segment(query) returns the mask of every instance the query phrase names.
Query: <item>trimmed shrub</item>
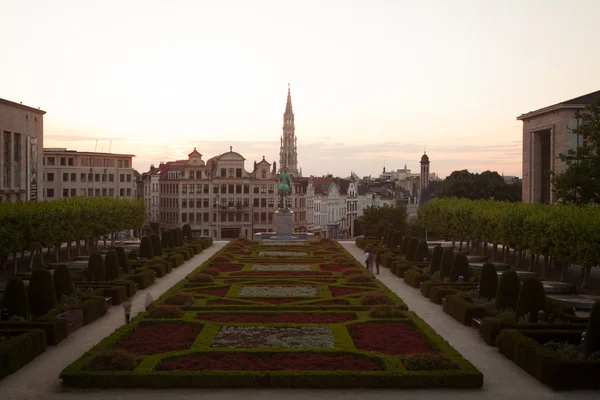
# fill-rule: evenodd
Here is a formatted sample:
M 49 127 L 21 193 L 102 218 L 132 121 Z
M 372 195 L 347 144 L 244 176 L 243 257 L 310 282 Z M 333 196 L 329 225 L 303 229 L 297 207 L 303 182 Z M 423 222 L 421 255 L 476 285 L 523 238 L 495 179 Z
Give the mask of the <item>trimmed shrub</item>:
M 90 281 L 105 281 L 106 279 L 105 268 L 104 261 L 102 257 L 99 253 L 94 253 L 90 255 L 88 263 L 88 270 L 87 279 Z
M 393 300 L 385 294 L 377 292 L 369 292 L 371 293 L 366 293 L 360 297 L 360 303 L 363 305 L 393 305 Z
M 480 279 L 479 292 L 479 296 L 482 298 L 492 299 L 496 297 L 498 282 L 497 272 L 494 264 L 489 262 L 483 263 Z
M 162 234 L 161 244 L 162 242 L 162 248 L 165 249 L 169 248 L 170 249 L 174 248 L 173 237 L 171 231 L 164 231 Z
M 28 303 L 27 293 L 23 281 L 19 278 L 15 277 L 11 277 L 6 286 L 4 294 L 2 298 L 1 307 L 2 309 L 7 308 L 9 317 L 14 315 L 24 317 L 30 316 L 29 301 Z
M 422 354 L 408 354 L 403 362 L 405 368 L 410 371 L 421 371 L 448 370 L 459 369 L 459 366 L 453 361 L 445 355 L 441 354 L 435 354 L 426 353 Z
M 128 273 L 128 263 L 126 255 L 124 248 L 120 247 L 115 247 L 114 249 L 117 255 L 121 271 L 124 275 Z
M 429 257 L 429 253 L 428 246 L 426 241 L 420 241 L 418 244 L 413 257 L 414 261 L 421 262 L 425 259 Z
M 450 271 L 452 267 L 455 255 L 453 249 L 445 249 L 442 254 L 440 265 L 440 280 L 450 276 Z
M 417 247 L 419 243 L 418 239 L 414 237 L 412 237 L 408 242 L 405 255 L 408 261 L 422 261 L 422 259 L 420 260 L 415 260 L 414 258 Z
M 83 320 L 84 326 L 96 320 L 105 315 L 107 310 L 105 297 L 101 296 L 90 296 L 75 308 L 83 310 Z
M 59 300 L 64 296 L 70 296 L 74 290 L 70 271 L 66 265 L 61 265 L 55 268 L 53 278 L 56 298 Z
M 347 276 L 357 274 L 363 274 L 364 272 L 365 271 L 359 268 L 350 268 L 342 271 L 342 275 Z
M 150 238 L 154 254 L 154 256 L 160 256 L 163 254 L 161 242 L 160 238 L 155 234 L 154 234 L 150 236 Z
M 403 237 L 402 238 L 401 251 L 401 255 L 406 257 L 407 253 L 407 249 L 410 238 L 409 236 L 405 236 Z
M 217 262 L 229 262 L 230 260 L 230 259 L 227 255 L 223 254 L 219 254 L 215 256 L 214 257 L 212 261 Z
M 451 282 L 457 282 L 459 277 L 463 276 L 465 282 L 470 282 L 470 277 L 469 262 L 466 254 L 462 253 L 457 253 L 454 257 L 450 274 L 450 278 L 449 278 Z
M 105 256 L 105 281 L 111 281 L 118 278 L 120 275 L 120 270 L 119 261 L 117 253 L 113 250 L 109 250 Z
M 206 274 L 201 272 L 197 272 L 189 277 L 188 279 L 190 282 L 199 283 L 210 283 L 214 282 L 214 279 L 212 275 Z
M 530 321 L 536 323 L 537 321 L 537 313 L 541 310 L 546 313 L 545 294 L 542 282 L 538 279 L 531 278 L 524 280 L 520 287 L 518 299 L 516 307 L 516 318 L 521 318 L 526 314 L 530 314 Z
M 584 353 L 587 358 L 591 353 L 600 352 L 600 301 L 596 301 L 594 305 L 588 321 L 588 325 L 587 327 L 584 348 Z
M 175 305 L 162 305 L 158 306 L 154 306 L 148 310 L 148 318 L 156 318 L 160 319 L 165 318 L 181 318 L 184 314 L 183 310 L 179 307 Z
M 220 274 L 219 270 L 212 268 L 205 268 L 200 271 L 200 272 L 210 275 L 214 277 L 215 276 L 219 276 Z
M 404 317 L 402 310 L 399 309 L 391 305 L 375 305 L 369 310 L 368 315 L 371 318 L 400 318 Z
M 126 352 L 114 350 L 108 350 L 91 357 L 85 364 L 83 368 L 84 370 L 95 371 L 133 371 L 137 365 L 136 357 L 133 355 Z
M 40 329 L 33 329 L 29 330 L 0 330 L 0 337 L 8 335 L 8 339 L 0 344 L 0 379 L 18 370 L 46 350 L 46 339 L 44 331 Z
M 152 243 L 151 239 L 147 236 L 143 236 L 141 241 L 139 253 L 140 258 L 145 258 L 150 259 L 154 258 L 154 252 Z
M 514 270 L 508 270 L 503 272 L 499 280 L 496 296 L 496 310 L 502 310 L 509 309 L 516 310 L 517 302 L 519 295 L 520 286 L 521 284 L 518 275 Z
M 31 314 L 36 317 L 37 317 L 47 314 L 56 304 L 56 298 L 54 288 L 54 284 L 52 276 L 49 270 L 41 268 L 33 271 L 30 280 L 28 291 L 28 297 Z
M 442 256 L 443 252 L 443 248 L 439 245 L 436 245 L 433 250 L 432 256 L 430 264 L 430 274 L 434 274 L 436 272 L 440 270 Z
M 182 228 L 182 232 L 185 239 L 188 240 L 192 240 L 192 230 L 190 225 L 188 224 L 184 224 Z
M 174 243 L 177 246 L 183 246 L 183 235 L 182 230 L 180 227 L 173 229 Z
M 365 274 L 352 274 L 347 277 L 347 282 L 369 282 L 373 280 L 373 277 L 369 275 Z
M 190 293 L 182 292 L 180 292 L 169 296 L 165 298 L 164 303 L 164 304 L 171 305 L 183 305 L 187 302 L 194 302 L 194 296 Z

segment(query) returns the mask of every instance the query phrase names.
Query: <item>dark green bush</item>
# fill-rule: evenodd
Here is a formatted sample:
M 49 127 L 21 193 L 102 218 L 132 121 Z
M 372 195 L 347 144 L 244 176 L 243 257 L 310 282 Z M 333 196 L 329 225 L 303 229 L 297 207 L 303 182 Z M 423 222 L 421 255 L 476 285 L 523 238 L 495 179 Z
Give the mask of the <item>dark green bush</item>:
M 177 239 L 173 241 L 176 243 L 176 246 L 183 246 L 183 236 L 182 229 L 179 227 L 174 229 L 174 238 Z
M 347 276 L 355 274 L 363 274 L 365 271 L 363 269 L 359 268 L 349 268 L 342 271 L 342 275 Z
M 600 352 L 600 301 L 596 301 L 593 307 L 589 318 L 586 332 L 584 353 L 586 357 L 595 352 Z
M 0 330 L 0 337 L 5 336 L 9 338 L 0 343 L 0 379 L 18 370 L 46 350 L 46 339 L 44 331 L 40 329 L 34 329 L 30 330 Z
M 214 277 L 214 276 L 218 276 L 220 275 L 220 271 L 216 269 L 212 268 L 203 268 L 201 271 L 202 273 L 210 275 Z
M 155 318 L 159 319 L 166 318 L 178 318 L 182 317 L 184 312 L 181 309 L 181 308 L 175 305 L 162 305 L 158 306 L 154 306 L 148 310 L 148 318 Z
M 516 308 L 520 287 L 521 284 L 517 273 L 513 270 L 508 270 L 503 272 L 499 280 L 496 296 L 496 310 L 502 310 L 509 309 L 515 310 Z
M 348 276 L 347 277 L 347 282 L 369 282 L 373 280 L 373 276 L 365 274 L 366 273 L 363 273 L 359 274 L 352 274 Z
M 402 310 L 390 305 L 381 304 L 383 305 L 375 305 L 369 310 L 368 315 L 371 318 L 400 318 L 404 317 Z
M 127 274 L 128 272 L 128 262 L 126 254 L 124 248 L 120 247 L 117 247 L 113 248 L 117 254 L 118 259 L 120 268 L 123 274 Z
M 27 293 L 23 281 L 17 277 L 11 277 L 6 285 L 4 294 L 2 298 L 1 309 L 8 308 L 8 315 L 11 316 L 15 315 L 17 316 L 26 317 L 30 315 L 29 302 L 28 303 Z
M 150 269 L 144 269 L 138 270 L 136 274 L 127 276 L 126 279 L 134 281 L 137 284 L 137 288 L 140 290 L 144 289 L 150 286 L 154 283 L 156 277 L 154 271 Z
M 443 248 L 439 245 L 436 245 L 433 250 L 433 251 L 430 264 L 430 274 L 434 274 L 436 272 L 440 270 L 442 256 L 443 252 Z
M 401 250 L 401 255 L 406 257 L 407 255 L 407 249 L 410 238 L 409 236 L 404 236 L 402 237 Z
M 115 250 L 110 250 L 106 253 L 104 262 L 105 264 L 105 281 L 111 281 L 118 278 L 120 275 L 120 268 L 118 256 Z
M 154 252 L 151 239 L 147 236 L 143 236 L 145 237 L 142 237 L 140 246 L 139 255 L 141 258 L 145 258 L 150 259 L 154 258 Z
M 180 292 L 169 296 L 165 298 L 164 303 L 164 304 L 171 305 L 183 305 L 187 302 L 193 302 L 194 300 L 194 296 L 190 293 L 184 292 Z
M 395 251 L 399 249 L 400 246 L 401 248 L 402 242 L 402 233 L 399 231 L 393 231 L 388 247 Z
M 155 234 L 154 234 L 150 236 L 150 238 L 154 254 L 154 256 L 160 256 L 163 254 L 161 242 L 160 238 Z
M 457 253 L 454 257 L 450 274 L 450 282 L 457 282 L 459 277 L 463 276 L 465 282 L 470 282 L 470 276 L 469 263 L 468 259 L 466 255 L 462 253 Z
M 479 292 L 479 296 L 482 298 L 492 299 L 496 297 L 498 282 L 497 272 L 494 264 L 489 262 L 483 263 L 480 279 Z
M 88 296 L 83 302 L 78 305 L 75 309 L 81 309 L 83 312 L 83 320 L 84 326 L 96 320 L 106 314 L 107 309 L 106 305 L 106 301 L 104 296 Z
M 444 354 L 434 354 L 426 353 L 424 354 L 411 354 L 407 356 L 403 362 L 405 368 L 410 371 L 421 371 L 428 370 L 426 371 L 441 370 L 450 370 L 457 369 L 460 367 Z
M 453 250 L 451 249 L 445 249 L 442 254 L 442 256 L 440 264 L 440 280 L 444 278 L 449 277 L 451 268 L 452 268 L 453 263 L 455 255 Z
M 92 253 L 88 261 L 87 279 L 90 281 L 105 281 L 106 276 L 105 269 L 104 261 L 102 257 L 99 253 Z
M 85 364 L 83 368 L 84 370 L 95 371 L 133 371 L 138 364 L 134 355 L 122 351 L 112 350 L 108 350 L 91 357 Z
M 171 232 L 167 230 L 167 231 L 162 232 L 162 238 L 161 240 L 162 244 L 162 248 L 165 249 L 169 248 L 170 249 L 174 248 L 173 236 Z
M 182 232 L 185 239 L 188 240 L 192 240 L 192 230 L 190 225 L 188 224 L 184 224 L 182 228 Z
M 200 272 L 198 272 L 191 275 L 188 280 L 191 282 L 198 283 L 210 283 L 214 282 L 214 279 L 212 275 L 207 274 Z
M 369 292 L 371 293 L 366 293 L 360 297 L 360 303 L 363 305 L 389 305 L 393 304 L 393 300 L 385 294 L 376 292 Z
M 54 284 L 52 276 L 49 270 L 41 268 L 33 271 L 30 280 L 28 291 L 28 297 L 31 314 L 36 317 L 44 315 L 56 306 L 56 298 L 54 288 Z
M 56 299 L 60 300 L 62 296 L 70 296 L 73 292 L 73 285 L 71 277 L 71 273 L 66 265 L 61 265 L 55 268 L 53 277 Z
M 413 256 L 413 260 L 418 262 L 422 262 L 424 259 L 429 257 L 428 245 L 426 241 L 420 241 L 417 246 L 415 252 Z
M 413 237 L 409 240 L 406 250 L 406 256 L 407 260 L 412 261 L 422 261 L 422 259 L 420 260 L 415 260 L 414 258 L 415 254 L 419 241 L 417 238 Z

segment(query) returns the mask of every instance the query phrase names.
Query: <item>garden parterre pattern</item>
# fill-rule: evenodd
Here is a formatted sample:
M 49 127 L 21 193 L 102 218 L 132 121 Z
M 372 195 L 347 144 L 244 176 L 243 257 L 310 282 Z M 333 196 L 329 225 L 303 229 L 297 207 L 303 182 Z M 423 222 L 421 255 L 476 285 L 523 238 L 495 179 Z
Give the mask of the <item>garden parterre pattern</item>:
M 78 387 L 239 387 L 256 386 L 279 387 L 448 387 L 479 388 L 483 382 L 483 375 L 413 313 L 404 310 L 399 318 L 370 318 L 368 301 L 383 296 L 396 308 L 407 310 L 403 301 L 374 278 L 336 242 L 325 240 L 307 243 L 290 245 L 263 243 L 239 239 L 226 246 L 194 272 L 209 268 L 219 273 L 209 282 L 200 283 L 183 280 L 154 302 L 152 307 L 161 305 L 170 295 L 189 299 L 181 308 L 183 315 L 176 318 L 152 319 L 146 312 L 136 317 L 132 324 L 119 329 L 65 369 L 60 376 L 66 385 Z M 84 368 L 89 358 L 109 350 L 118 350 L 135 355 L 138 366 L 132 371 L 89 371 Z M 407 357 L 445 355 L 457 368 L 450 370 L 432 370 L 430 364 L 421 370 L 408 370 L 403 366 Z M 349 281 L 344 271 L 351 268 L 362 270 L 364 282 Z

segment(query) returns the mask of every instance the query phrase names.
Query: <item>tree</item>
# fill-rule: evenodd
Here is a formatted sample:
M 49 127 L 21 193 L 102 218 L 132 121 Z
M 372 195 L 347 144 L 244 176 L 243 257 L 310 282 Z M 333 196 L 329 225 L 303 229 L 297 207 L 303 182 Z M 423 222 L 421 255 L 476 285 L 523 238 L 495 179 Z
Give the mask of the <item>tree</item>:
M 405 207 L 391 207 L 387 205 L 380 207 L 376 207 L 370 206 L 365 209 L 363 215 L 355 220 L 355 229 L 357 234 L 361 234 L 365 236 L 376 236 L 376 233 L 378 225 L 382 224 L 402 233 L 406 232 L 406 211 Z M 382 237 L 386 229 L 380 232 Z
M 465 198 L 474 200 L 481 199 L 493 199 L 501 201 L 507 201 L 516 202 L 522 200 L 521 187 L 521 183 L 506 183 L 503 177 L 496 172 L 489 171 L 485 171 L 480 174 L 476 173 L 471 173 L 467 170 L 453 171 L 443 182 L 437 191 L 436 197 L 440 198 L 445 197 L 450 197 Z
M 574 115 L 578 126 L 570 128 L 572 134 L 577 135 L 578 141 L 582 145 L 570 150 L 565 154 L 561 153 L 558 157 L 567 166 L 565 171 L 552 176 L 553 189 L 557 199 L 562 202 L 581 204 L 600 203 L 600 96 L 594 102 L 586 107 L 583 112 L 577 111 Z

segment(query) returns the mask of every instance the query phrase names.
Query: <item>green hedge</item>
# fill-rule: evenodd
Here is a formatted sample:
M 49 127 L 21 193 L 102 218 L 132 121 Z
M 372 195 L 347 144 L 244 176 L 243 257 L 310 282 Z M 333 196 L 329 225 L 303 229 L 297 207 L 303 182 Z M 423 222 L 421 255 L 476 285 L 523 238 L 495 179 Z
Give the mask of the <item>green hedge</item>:
M 479 332 L 484 341 L 489 345 L 495 346 L 497 337 L 502 331 L 507 329 L 518 330 L 546 330 L 550 329 L 557 330 L 572 330 L 583 332 L 587 326 L 586 324 L 567 323 L 558 324 L 538 323 L 518 324 L 514 322 L 508 321 L 495 317 L 484 317 L 479 328 Z
M 404 274 L 404 281 L 410 286 L 415 288 L 419 288 L 422 282 L 432 279 L 429 275 L 424 275 L 421 270 L 415 268 L 407 270 Z
M 93 289 L 98 291 L 105 297 L 111 297 L 112 305 L 118 305 L 127 299 L 127 288 L 123 285 L 115 285 L 111 282 L 104 283 L 83 283 L 75 285 L 78 287 L 84 287 Z
M 96 320 L 106 314 L 107 309 L 106 302 L 105 298 L 101 296 L 90 296 L 81 303 L 81 304 L 73 309 L 81 309 L 83 312 L 83 324 L 86 325 Z
M 489 315 L 487 309 L 483 306 L 474 304 L 463 295 L 458 294 L 446 295 L 443 304 L 443 308 L 444 312 L 450 315 L 455 319 L 464 325 L 471 326 L 473 318 L 482 318 Z
M 111 282 L 112 285 L 125 287 L 126 291 L 126 296 L 129 298 L 135 295 L 136 291 L 137 293 L 136 282 L 134 281 L 123 277 L 118 279 Z
M 556 390 L 575 389 L 600 389 L 600 361 L 587 361 L 569 360 L 561 358 L 554 352 L 544 347 L 542 343 L 552 340 L 559 342 L 565 341 L 575 343 L 580 339 L 582 330 L 563 330 L 559 329 L 533 330 L 519 330 L 505 329 L 498 335 L 497 342 L 500 352 L 538 380 Z
M 430 291 L 433 287 L 438 286 L 443 286 L 455 288 L 465 288 L 461 290 L 469 290 L 473 288 L 477 288 L 477 283 L 462 282 L 464 283 L 444 281 L 433 279 L 432 280 L 424 281 L 421 285 L 420 290 L 424 297 L 430 298 Z
M 33 321 L 0 321 L 0 329 L 8 329 L 25 330 L 40 329 L 44 331 L 47 344 L 50 345 L 55 345 L 68 336 L 67 320 L 46 316 L 45 316 Z
M 137 270 L 136 274 L 127 276 L 127 279 L 133 281 L 137 284 L 137 289 L 141 290 L 145 289 L 153 284 L 155 280 L 155 274 L 153 270 L 147 269 Z
M 11 338 L 6 341 L 0 343 L 0 379 L 16 371 L 28 363 L 46 350 L 46 337 L 43 329 L 24 330 L 16 329 L 0 329 L 0 336 L 7 336 Z

